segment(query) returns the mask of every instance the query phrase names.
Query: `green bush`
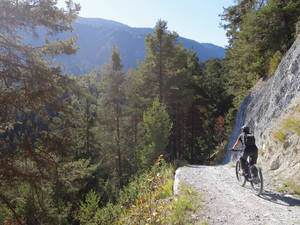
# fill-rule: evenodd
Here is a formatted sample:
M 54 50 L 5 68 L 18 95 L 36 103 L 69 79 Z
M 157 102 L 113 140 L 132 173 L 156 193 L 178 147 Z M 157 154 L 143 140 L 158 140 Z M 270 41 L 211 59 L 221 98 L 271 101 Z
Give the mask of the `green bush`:
M 77 213 L 77 218 L 80 224 L 91 225 L 97 224 L 101 225 L 112 224 L 145 224 L 146 222 L 150 224 L 164 224 L 162 215 L 166 215 L 161 212 L 166 208 L 164 199 L 169 197 L 173 194 L 172 190 L 173 186 L 174 169 L 165 163 L 161 155 L 150 171 L 146 171 L 132 179 L 129 185 L 125 187 L 120 192 L 116 203 L 108 203 L 104 208 L 98 208 L 97 200 L 99 200 L 99 196 L 93 191 L 86 196 L 85 202 L 81 202 L 80 207 Z
M 282 53 L 281 55 L 280 51 L 276 51 L 274 55 L 271 58 L 269 62 L 268 76 L 271 77 L 275 72 L 282 58 Z
M 94 191 L 92 190 L 86 195 L 84 203 L 83 201 L 80 201 L 80 208 L 75 217 L 75 218 L 79 220 L 81 225 L 97 225 L 95 218 L 96 213 L 99 209 L 98 207 L 100 200 L 100 196 Z
M 103 208 L 98 208 L 99 196 L 93 191 L 87 194 L 85 201 L 80 203 L 80 209 L 77 213 L 77 218 L 80 224 L 89 225 L 102 225 L 113 224 L 117 225 L 122 224 L 139 224 L 160 225 L 171 224 L 178 225 L 189 224 L 190 213 L 200 209 L 202 204 L 199 193 L 193 190 L 192 188 L 181 185 L 181 193 L 177 196 L 173 196 L 173 189 L 174 167 L 171 166 L 165 163 L 161 156 L 160 157 L 150 171 L 147 171 L 141 174 L 131 181 L 129 185 L 120 192 L 118 200 L 115 204 L 109 203 Z
M 166 105 L 159 102 L 157 97 L 153 102 L 152 106 L 148 110 L 144 112 L 143 116 L 143 120 L 145 131 L 145 136 L 144 145 L 142 149 L 138 152 L 139 158 L 139 162 L 141 162 L 141 168 L 149 168 L 155 161 L 159 155 L 164 154 L 169 141 L 170 132 L 172 127 L 172 123 L 166 109 Z

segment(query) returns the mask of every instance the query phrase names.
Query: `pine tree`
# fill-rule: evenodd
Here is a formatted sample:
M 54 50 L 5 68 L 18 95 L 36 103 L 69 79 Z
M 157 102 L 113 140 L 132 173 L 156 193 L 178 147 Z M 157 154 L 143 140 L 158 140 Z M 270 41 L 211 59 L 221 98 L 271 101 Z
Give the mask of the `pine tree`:
M 143 122 L 145 129 L 145 136 L 143 148 L 139 153 L 139 157 L 141 166 L 141 168 L 149 168 L 155 161 L 159 155 L 166 153 L 166 148 L 169 141 L 170 131 L 172 127 L 172 123 L 166 110 L 166 106 L 162 103 L 159 103 L 159 100 L 156 98 L 153 103 L 152 107 L 145 111 L 143 117 Z
M 42 46 L 32 46 L 22 39 L 21 33 L 37 35 L 36 29 L 43 26 L 50 34 L 71 30 L 71 23 L 76 17 L 79 7 L 70 0 L 67 4 L 67 11 L 57 8 L 55 0 L 35 0 L 21 1 L 5 0 L 0 2 L 0 88 L 1 122 L 0 126 L 1 155 L 0 168 L 1 192 L 0 196 L 1 206 L 5 206 L 9 209 L 10 213 L 0 218 L 1 223 L 6 219 L 8 223 L 27 224 L 34 223 L 47 224 L 56 223 L 59 219 L 54 215 L 59 211 L 47 211 L 48 207 L 60 204 L 53 199 L 47 203 L 47 197 L 51 199 L 50 192 L 41 191 L 42 182 L 51 191 L 58 187 L 49 181 L 56 178 L 60 167 L 59 160 L 67 152 L 61 152 L 59 145 L 61 137 L 57 137 L 50 131 L 51 118 L 59 111 L 66 111 L 63 96 L 67 96 L 70 89 L 68 85 L 68 79 L 60 74 L 60 67 L 52 66 L 52 62 L 45 59 L 61 54 L 73 54 L 77 48 L 73 46 L 77 39 L 71 38 L 64 41 L 51 42 L 47 40 Z M 14 196 L 10 193 L 21 193 L 15 190 L 16 185 L 23 189 L 27 204 L 24 206 L 12 204 Z M 27 207 L 28 211 L 24 212 L 23 207 Z M 1 211 L 6 209 L 1 207 Z
M 152 97 L 159 96 L 159 101 L 162 102 L 164 98 L 165 93 L 169 92 L 165 88 L 165 83 L 168 78 L 169 74 L 169 68 L 171 65 L 173 56 L 174 58 L 176 41 L 178 37 L 177 33 L 172 33 L 167 30 L 167 22 L 162 20 L 158 20 L 154 29 L 154 35 L 148 34 L 146 38 L 146 67 L 147 71 L 146 85 L 148 86 L 147 90 Z
M 122 161 L 121 152 L 121 140 L 122 106 L 122 101 L 124 101 L 124 92 L 123 88 L 124 78 L 124 73 L 122 72 L 122 68 L 121 59 L 119 51 L 116 47 L 113 47 L 111 55 L 111 63 L 104 66 L 104 75 L 102 87 L 102 92 L 101 107 L 103 107 L 105 119 L 107 124 L 106 128 L 107 127 L 110 131 L 110 135 L 114 141 L 115 144 L 111 146 L 115 151 L 115 163 L 119 181 L 119 185 L 122 186 L 122 170 L 121 159 Z
M 144 135 L 143 123 L 143 113 L 147 108 L 151 100 L 147 98 L 144 94 L 144 83 L 143 74 L 141 71 L 141 66 L 137 71 L 129 70 L 125 75 L 124 88 L 126 99 L 126 104 L 124 104 L 124 118 L 123 129 L 127 132 L 124 132 L 123 136 L 125 141 L 124 152 L 124 159 L 128 167 L 123 169 L 129 170 L 128 174 L 131 174 L 138 169 L 139 160 L 137 155 L 138 147 L 141 143 Z
M 233 6 L 225 9 L 222 19 L 228 23 L 223 25 L 226 30 L 228 35 L 230 44 L 226 56 L 226 68 L 228 88 L 229 93 L 236 96 L 235 105 L 237 106 L 251 87 L 256 83 L 259 78 L 271 76 L 275 69 L 280 59 L 289 48 L 294 41 L 295 35 L 295 25 L 297 22 L 300 9 L 300 5 L 299 1 L 291 0 L 287 0 L 283 1 L 279 0 L 262 1 L 239 1 Z M 277 64 L 273 65 L 275 61 Z

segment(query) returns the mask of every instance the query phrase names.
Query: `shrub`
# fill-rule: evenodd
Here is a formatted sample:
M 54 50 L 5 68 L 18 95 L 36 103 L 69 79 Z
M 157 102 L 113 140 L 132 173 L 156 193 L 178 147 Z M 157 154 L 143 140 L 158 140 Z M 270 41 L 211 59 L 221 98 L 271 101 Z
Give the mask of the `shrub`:
M 109 203 L 104 207 L 97 210 L 95 214 L 88 216 L 93 217 L 88 220 L 87 217 L 85 220 L 90 222 L 80 224 L 95 224 L 99 225 L 114 224 L 164 224 L 163 219 L 164 211 L 166 208 L 167 201 L 163 200 L 173 194 L 172 188 L 173 186 L 174 168 L 166 164 L 161 155 L 150 171 L 145 171 L 144 173 L 137 176 L 132 180 L 128 186 L 124 187 L 120 193 L 117 201 L 115 204 Z M 80 212 L 84 212 L 87 207 L 81 207 Z
M 85 202 L 81 201 L 80 202 L 80 208 L 75 217 L 82 225 L 86 224 L 91 225 L 97 224 L 95 220 L 95 215 L 98 210 L 99 210 L 98 206 L 100 201 L 100 197 L 95 191 L 91 190 L 86 196 L 85 198 Z
M 275 72 L 282 58 L 282 53 L 281 55 L 280 51 L 276 51 L 275 53 L 270 60 L 269 63 L 268 76 L 271 77 Z

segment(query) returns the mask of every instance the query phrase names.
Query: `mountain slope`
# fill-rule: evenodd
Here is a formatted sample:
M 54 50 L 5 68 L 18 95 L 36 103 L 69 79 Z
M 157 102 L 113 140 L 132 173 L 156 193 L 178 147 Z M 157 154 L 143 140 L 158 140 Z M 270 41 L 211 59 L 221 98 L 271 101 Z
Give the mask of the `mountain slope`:
M 62 56 L 56 59 L 56 63 L 61 61 L 65 72 L 77 75 L 88 72 L 95 67 L 101 68 L 103 64 L 109 61 L 112 46 L 114 45 L 118 47 L 120 51 L 125 71 L 131 68 L 135 68 L 137 64 L 137 61 L 143 61 L 145 54 L 145 38 L 147 33 L 152 33 L 154 29 L 148 28 L 135 28 L 116 22 L 108 20 L 92 18 L 83 18 L 79 17 L 73 25 L 74 29 L 72 36 L 78 36 L 77 46 L 81 47 L 76 54 L 69 56 Z M 221 47 L 206 43 L 202 44 L 192 40 L 180 37 L 179 36 L 178 42 L 183 42 L 183 46 L 187 49 L 192 48 L 197 52 L 197 56 L 202 60 L 206 60 L 212 57 L 224 58 L 225 53 L 225 49 Z M 61 38 L 69 37 L 70 33 L 58 36 Z

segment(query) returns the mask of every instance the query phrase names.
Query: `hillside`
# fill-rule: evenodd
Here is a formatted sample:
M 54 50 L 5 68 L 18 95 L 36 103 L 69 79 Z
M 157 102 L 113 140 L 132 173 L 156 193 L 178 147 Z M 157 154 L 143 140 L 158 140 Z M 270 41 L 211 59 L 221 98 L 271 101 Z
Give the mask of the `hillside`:
M 76 22 L 73 23 L 74 31 L 72 32 L 72 36 L 79 36 L 76 45 L 80 48 L 75 55 L 67 56 L 61 56 L 57 58 L 56 63 L 61 61 L 65 73 L 70 73 L 76 75 L 87 73 L 95 67 L 101 68 L 104 63 L 109 62 L 112 45 L 116 45 L 120 50 L 125 72 L 130 68 L 135 68 L 137 64 L 137 61 L 143 61 L 146 52 L 145 47 L 145 38 L 147 33 L 153 33 L 153 28 L 135 28 L 113 21 L 103 19 L 89 18 L 85 18 L 79 17 Z M 181 37 L 179 37 L 177 41 L 183 42 L 183 46 L 187 49 L 193 48 L 197 52 L 197 56 L 203 61 L 213 57 L 223 58 L 225 54 L 225 49 L 215 45 L 207 43 L 199 43 L 195 41 Z M 59 38 L 65 38 L 71 34 L 69 33 L 59 35 Z M 34 41 L 36 44 L 37 40 Z
M 68 2 L 65 10 L 56 6 L 59 1 L 51 0 L 8 1 L 0 1 L 0 155 L 0 224 L 82 224 L 161 224 L 247 224 L 299 224 L 300 220 L 300 84 L 300 32 L 300 1 L 236 1 L 234 6 L 225 8 L 221 17 L 228 41 L 225 59 L 213 58 L 204 62 L 199 60 L 195 53 L 203 60 L 223 49 L 210 44 L 200 44 L 194 41 L 180 38 L 168 28 L 166 21 L 158 20 L 153 30 L 149 28 L 133 28 L 118 22 L 99 19 L 76 19 L 81 6 Z M 238 153 L 234 153 L 231 159 L 230 150 L 245 122 L 254 130 L 259 150 L 258 164 L 262 169 L 265 187 L 259 197 L 249 189 L 249 184 L 243 188 L 236 182 L 233 162 L 237 159 Z M 75 56 L 75 41 L 68 41 L 69 36 L 77 36 L 80 49 Z M 172 195 L 174 170 L 182 165 L 175 173 L 174 190 L 178 194 L 178 187 L 183 187 L 180 195 Z M 104 62 L 109 62 L 102 71 L 90 72 L 96 65 L 99 69 Z M 187 48 L 194 46 L 197 52 L 184 49 L 178 42 L 182 40 Z M 166 11 L 171 9 L 179 3 L 168 2 Z M 144 61 L 133 70 L 127 69 L 136 65 L 136 60 Z M 227 154 L 223 165 L 213 165 L 221 162 L 226 152 L 227 143 Z M 196 16 L 189 10 L 179 7 L 189 15 Z M 64 71 L 53 65 L 61 62 Z M 201 5 L 196 12 L 203 16 Z M 180 186 L 180 180 L 190 185 Z M 194 20 L 198 22 L 210 22 L 210 20 Z M 199 28 L 199 23 L 190 27 Z M 51 37 L 47 33 L 57 35 Z
M 121 51 L 132 53 L 137 43 L 127 44 L 132 35 L 144 45 L 144 39 L 147 29 L 132 29 L 127 26 L 110 21 L 100 26 L 97 21 L 85 21 L 91 24 L 77 23 L 73 27 L 81 27 L 78 43 L 89 44 L 73 57 L 68 58 L 76 48 L 73 41 L 65 41 L 72 32 L 67 22 L 72 21 L 80 7 L 72 8 L 72 4 L 68 5 L 69 11 L 61 10 L 55 6 L 56 1 L 6 1 L 0 5 L 5 13 L 0 21 L 0 29 L 4 32 L 0 36 L 0 119 L 0 152 L 1 156 L 0 165 L 0 224 L 41 224 L 45 225 L 60 224 L 110 224 L 119 223 L 117 219 L 133 204 L 125 201 L 120 205 L 121 195 L 127 186 L 133 191 L 126 197 L 133 203 L 143 202 L 144 197 L 136 194 L 138 187 L 141 193 L 145 193 L 144 183 L 150 188 L 150 205 L 153 198 L 153 189 L 147 185 L 152 183 L 154 188 L 165 189 L 145 174 L 143 182 L 137 183 L 138 175 L 162 161 L 162 156 L 166 157 L 167 161 L 186 158 L 199 162 L 206 160 L 210 155 L 210 151 L 202 151 L 197 139 L 207 131 L 211 132 L 218 116 L 217 110 L 225 112 L 230 106 L 230 98 L 226 95 L 221 74 L 221 60 L 216 58 L 203 63 L 196 57 L 195 52 L 183 49 L 177 41 L 177 35 L 167 30 L 167 22 L 159 20 L 155 26 L 155 31 L 146 38 L 147 50 L 145 60 L 146 65 L 124 73 L 121 63 L 121 56 L 125 65 L 126 61 L 115 47 L 112 52 L 109 64 L 111 70 L 74 77 L 64 76 L 54 64 L 61 59 L 79 74 L 87 72 L 94 67 L 93 63 L 100 66 L 100 60 L 103 55 L 96 47 L 100 47 L 110 55 L 111 45 L 123 40 L 118 46 Z M 207 149 L 212 149 L 216 143 L 211 135 L 199 141 L 204 144 L 208 143 Z M 158 209 L 148 214 L 157 225 L 156 217 L 162 210 Z M 50 39 L 46 32 L 53 34 L 64 30 L 69 31 Z M 158 181 L 163 177 L 156 171 L 152 176 Z M 132 217 L 129 213 L 128 221 L 120 224 L 132 224 Z M 116 205 L 118 212 L 114 214 L 112 205 Z M 162 198 L 172 194 L 169 190 Z M 31 33 L 36 33 L 39 39 L 33 37 Z M 166 183 L 172 187 L 172 179 Z M 210 50 L 213 45 L 205 44 Z M 162 220 L 160 224 L 168 224 Z M 170 215 L 161 213 L 165 217 Z

